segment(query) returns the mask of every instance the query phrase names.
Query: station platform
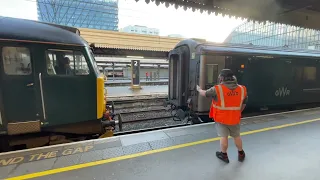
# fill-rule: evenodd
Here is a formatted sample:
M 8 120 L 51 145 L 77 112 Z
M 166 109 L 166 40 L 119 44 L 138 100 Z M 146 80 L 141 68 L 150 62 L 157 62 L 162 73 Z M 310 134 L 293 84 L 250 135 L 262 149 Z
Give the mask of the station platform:
M 156 86 L 140 86 L 143 88 L 139 89 L 130 89 L 130 86 L 109 87 L 106 87 L 106 91 L 108 94 L 108 98 L 114 98 L 128 96 L 135 96 L 133 97 L 141 96 L 159 94 L 167 94 L 168 92 L 168 86 L 166 85 L 158 85 Z
M 232 140 L 229 140 L 229 147 L 228 151 L 230 163 L 226 164 L 215 157 L 215 151 L 219 149 L 219 139 L 216 135 L 215 124 L 211 123 L 175 128 L 109 138 L 105 139 L 100 139 L 21 151 L 0 154 L 0 179 L 15 180 L 19 179 L 52 180 L 66 179 L 71 180 L 109 180 L 113 179 L 122 180 L 164 180 L 189 180 L 193 179 L 210 180 L 216 179 L 221 180 L 263 180 L 278 179 L 285 180 L 318 179 L 320 174 L 319 169 L 320 165 L 318 153 L 320 136 L 320 108 L 303 110 L 244 118 L 241 123 L 241 131 L 246 158 L 242 163 L 237 161 L 237 151 Z
M 105 86 L 127 86 L 131 85 L 131 80 L 121 79 L 113 80 L 107 79 L 109 80 L 105 81 Z M 159 79 L 148 81 L 144 80 L 146 79 L 141 79 L 140 81 L 140 85 L 145 86 L 163 85 L 168 85 L 168 79 Z

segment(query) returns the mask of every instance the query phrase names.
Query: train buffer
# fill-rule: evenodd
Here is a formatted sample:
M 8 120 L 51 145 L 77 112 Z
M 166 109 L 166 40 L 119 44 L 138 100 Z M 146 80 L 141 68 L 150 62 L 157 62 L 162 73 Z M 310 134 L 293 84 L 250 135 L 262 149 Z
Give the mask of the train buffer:
M 217 137 L 214 123 L 201 124 L 189 126 L 121 136 L 104 139 L 99 139 L 60 145 L 0 154 L 0 179 L 30 179 L 43 180 L 80 179 L 86 180 L 90 179 L 101 180 L 109 179 L 128 180 L 156 180 L 199 179 L 203 180 L 210 179 L 264 180 L 275 179 L 319 179 L 319 158 L 318 154 L 320 133 L 320 108 L 314 108 L 295 111 L 244 118 L 241 125 L 244 146 L 247 156 L 244 162 L 237 162 L 237 151 L 230 138 L 228 151 L 230 163 L 226 164 L 215 157 L 215 151 L 219 149 L 219 138 Z

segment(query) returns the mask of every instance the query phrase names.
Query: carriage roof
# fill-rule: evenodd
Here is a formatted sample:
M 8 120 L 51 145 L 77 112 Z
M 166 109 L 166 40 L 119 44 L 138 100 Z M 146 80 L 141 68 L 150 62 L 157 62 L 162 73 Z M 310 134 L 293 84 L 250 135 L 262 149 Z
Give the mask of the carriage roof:
M 188 39 L 180 42 L 176 45 L 175 49 L 182 46 L 188 46 L 191 52 L 201 53 L 204 52 L 211 52 L 232 53 L 245 53 L 261 55 L 269 55 L 290 56 L 311 57 L 320 57 L 320 51 L 318 50 L 302 49 L 296 49 L 285 47 L 275 47 L 261 46 L 249 44 L 240 44 L 224 43 L 218 44 L 220 43 L 214 43 L 200 42 L 192 39 Z
M 6 17 L 0 17 L 0 40 L 18 41 L 31 42 L 45 43 L 60 44 L 65 44 L 81 46 L 84 46 L 88 43 L 84 39 L 79 36 L 80 32 L 77 28 L 47 23 L 36 21 L 21 19 Z

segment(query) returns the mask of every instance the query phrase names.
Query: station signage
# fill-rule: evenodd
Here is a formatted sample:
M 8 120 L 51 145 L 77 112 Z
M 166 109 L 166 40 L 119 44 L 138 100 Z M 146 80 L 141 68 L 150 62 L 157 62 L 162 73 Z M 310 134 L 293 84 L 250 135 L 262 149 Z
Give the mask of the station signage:
M 94 146 L 88 145 L 86 146 L 73 147 L 57 150 L 49 151 L 45 152 L 33 153 L 32 154 L 10 157 L 1 157 L 0 155 L 0 167 L 11 165 L 20 164 L 30 162 L 38 161 L 43 160 L 65 156 L 88 152 L 93 150 Z
M 131 80 L 132 86 L 140 86 L 140 60 L 131 60 L 131 67 L 132 73 Z

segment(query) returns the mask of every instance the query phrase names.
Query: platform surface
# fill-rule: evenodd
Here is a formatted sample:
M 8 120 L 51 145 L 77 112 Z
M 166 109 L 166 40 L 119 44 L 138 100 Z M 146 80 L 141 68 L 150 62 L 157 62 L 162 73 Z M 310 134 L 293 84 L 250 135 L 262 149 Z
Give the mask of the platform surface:
M 168 86 L 166 85 L 158 85 L 154 86 L 141 86 L 141 89 L 136 89 L 134 90 L 130 89 L 130 86 L 109 87 L 106 87 L 106 90 L 108 94 L 108 97 L 112 97 L 131 96 L 147 95 L 158 94 L 167 94 L 168 92 Z
M 109 180 L 113 179 L 122 180 L 161 180 L 199 179 L 204 180 L 220 179 L 225 180 L 261 180 L 280 179 L 284 180 L 319 179 L 320 174 L 319 170 L 320 164 L 318 152 L 320 136 L 320 108 L 305 110 L 243 119 L 241 129 L 244 146 L 247 156 L 243 163 L 237 162 L 237 152 L 232 140 L 229 140 L 229 152 L 230 163 L 226 164 L 215 157 L 215 151 L 219 149 L 219 139 L 216 134 L 214 123 L 205 124 L 169 129 L 131 135 L 89 141 L 10 153 L 0 154 L 0 179 L 18 179 L 57 180 L 66 179 L 70 180 L 81 179 Z

